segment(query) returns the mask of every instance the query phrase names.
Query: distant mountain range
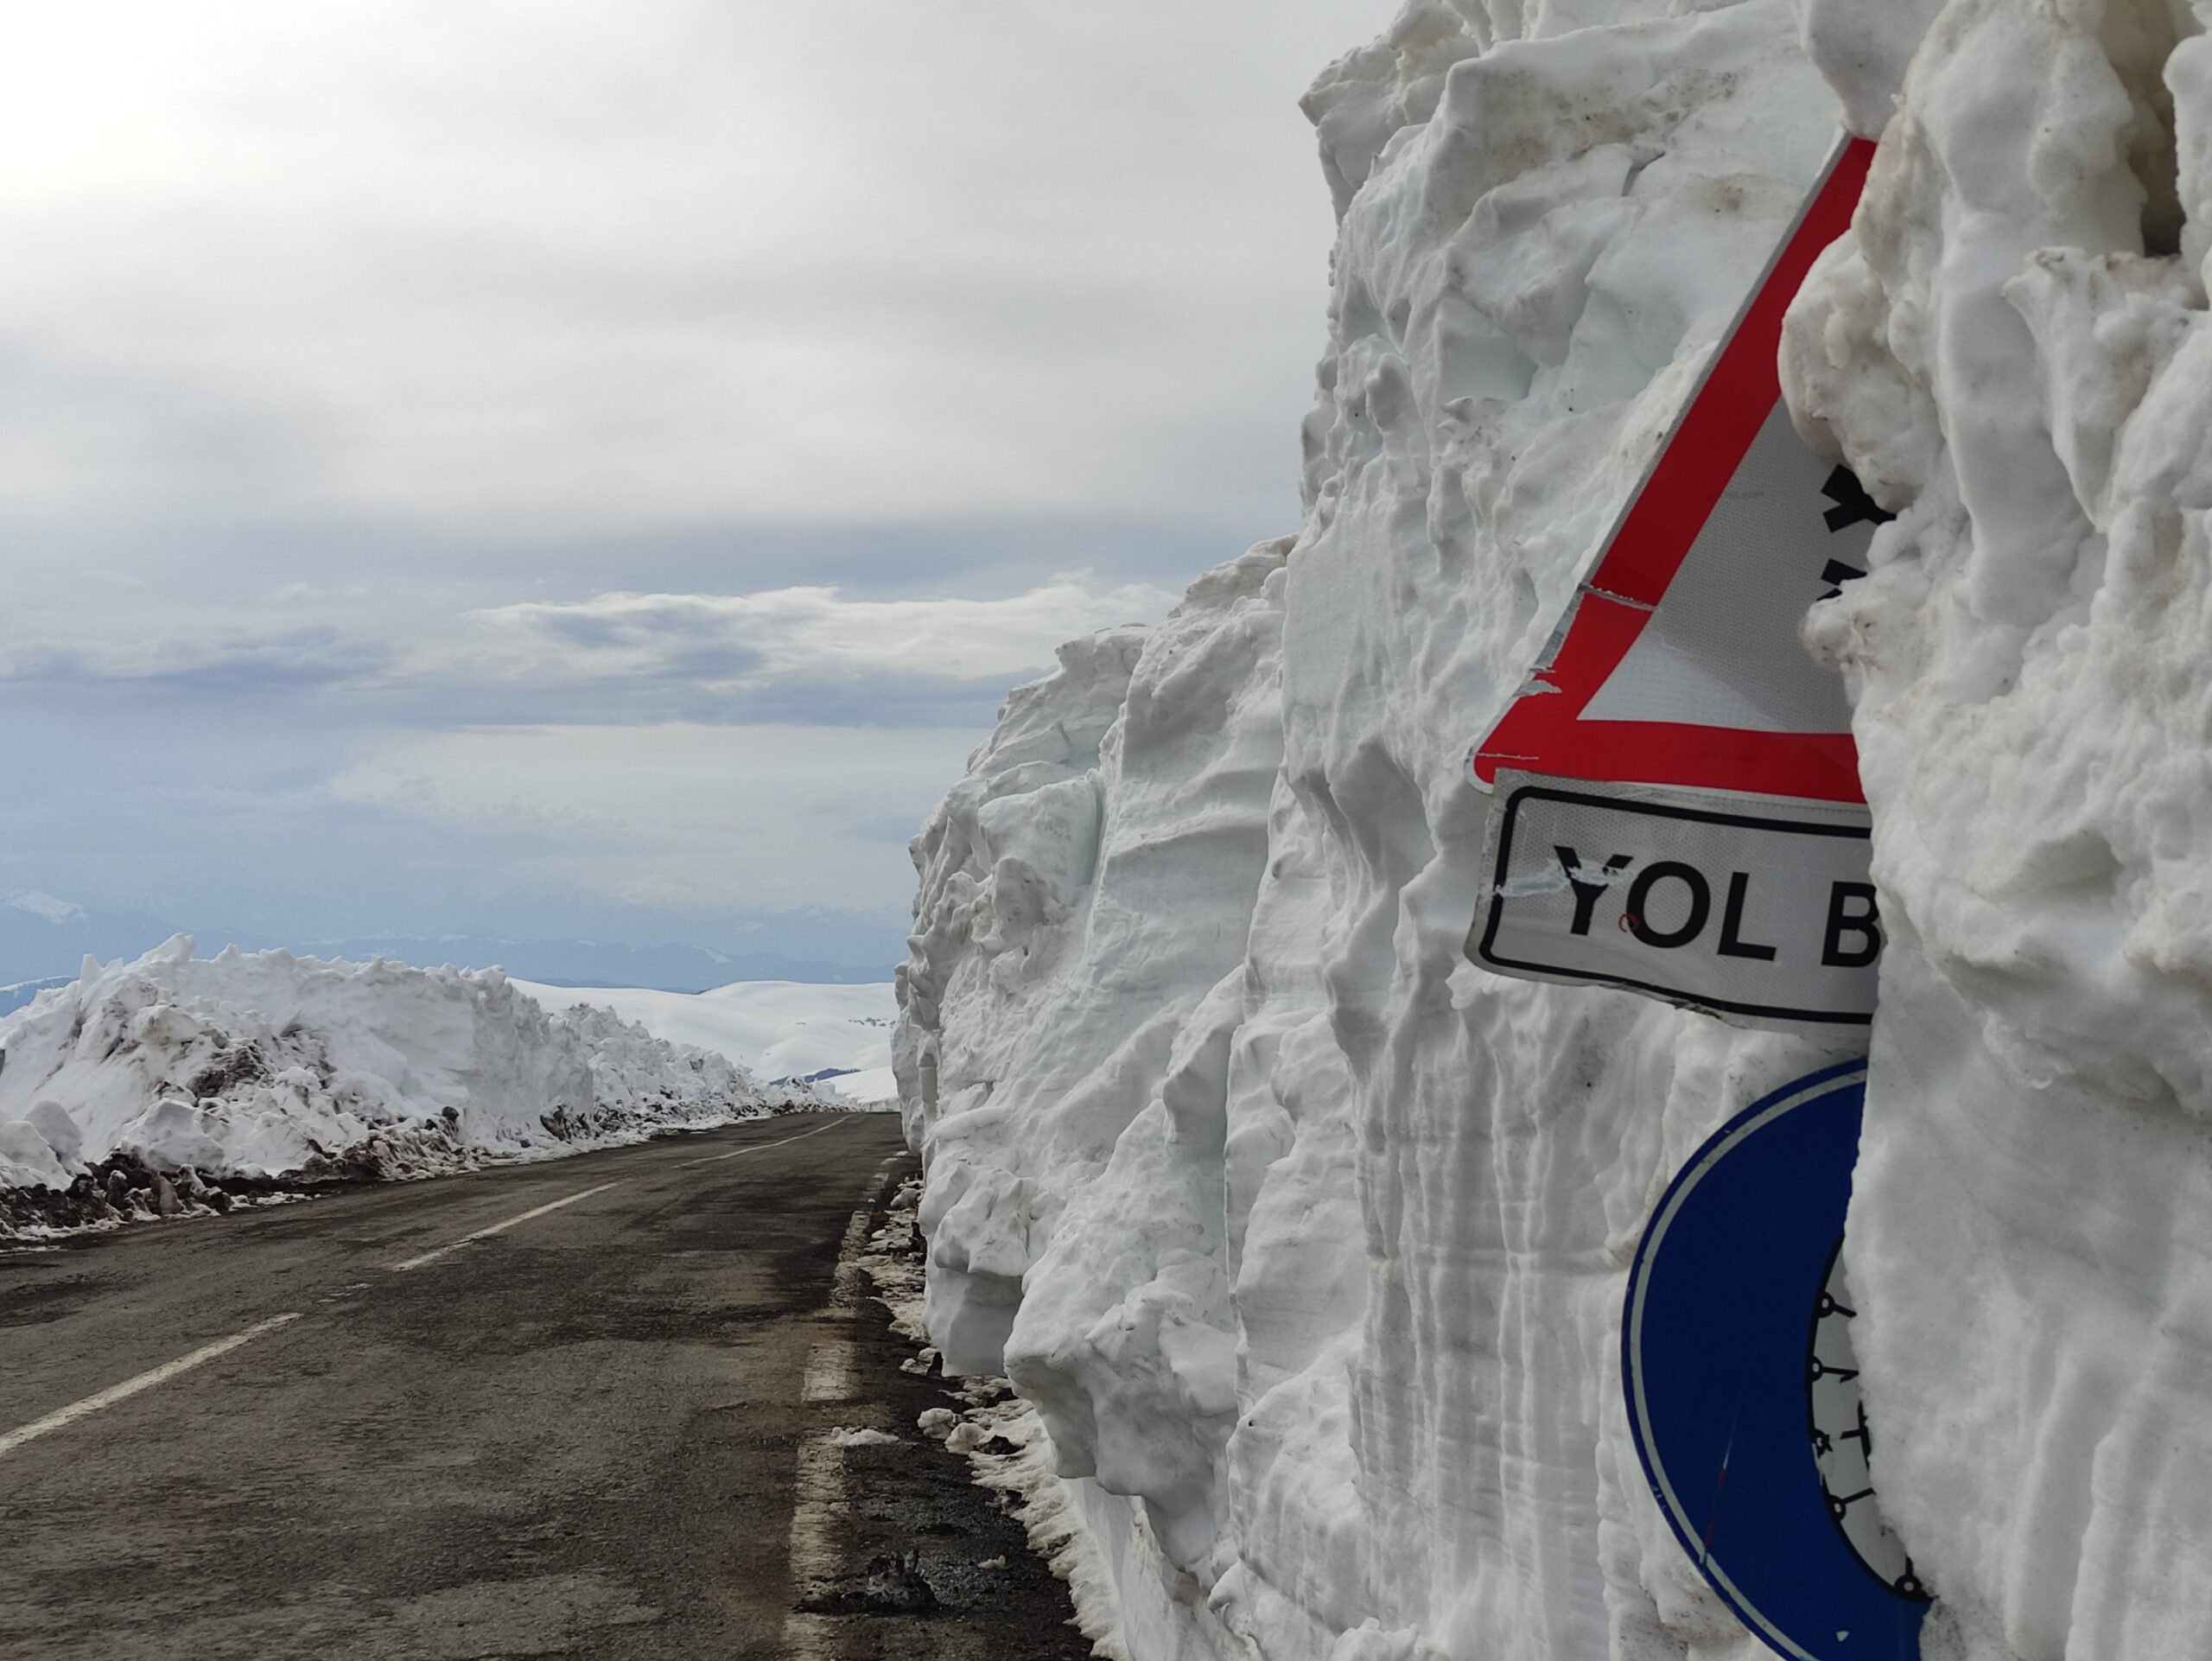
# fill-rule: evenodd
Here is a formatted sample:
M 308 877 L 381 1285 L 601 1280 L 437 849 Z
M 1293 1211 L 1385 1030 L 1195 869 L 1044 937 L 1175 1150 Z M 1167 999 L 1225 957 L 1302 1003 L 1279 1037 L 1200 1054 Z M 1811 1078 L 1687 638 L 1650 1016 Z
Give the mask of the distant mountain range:
M 823 910 L 714 920 L 709 938 L 721 936 L 727 944 L 636 944 L 577 939 L 515 938 L 489 932 L 429 935 L 392 934 L 308 939 L 207 925 L 139 912 L 103 912 L 38 891 L 0 898 L 0 1015 L 29 1001 L 41 982 L 73 980 L 87 954 L 105 960 L 137 957 L 176 932 L 192 934 L 204 956 L 233 943 L 248 951 L 281 947 L 306 956 L 363 961 L 378 956 L 418 964 L 504 969 L 521 978 L 572 986 L 626 986 L 694 993 L 738 982 L 778 980 L 837 984 L 886 983 L 905 954 L 904 929 L 888 916 Z
M 323 942 L 289 949 L 359 961 L 378 955 L 411 964 L 481 968 L 497 964 L 519 978 L 573 987 L 641 987 L 682 992 L 702 991 L 738 982 L 771 980 L 842 984 L 888 982 L 903 950 L 877 964 L 860 964 L 793 958 L 773 952 L 725 953 L 694 945 L 638 946 L 574 940 L 512 940 L 471 938 L 384 936 Z

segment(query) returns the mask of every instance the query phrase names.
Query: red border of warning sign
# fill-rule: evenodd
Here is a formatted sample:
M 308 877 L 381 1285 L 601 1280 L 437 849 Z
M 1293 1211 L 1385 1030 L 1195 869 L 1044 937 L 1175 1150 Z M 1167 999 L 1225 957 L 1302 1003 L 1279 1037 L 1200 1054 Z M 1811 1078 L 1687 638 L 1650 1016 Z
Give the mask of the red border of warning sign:
M 1838 148 L 1796 224 L 1753 293 L 1683 417 L 1582 585 L 1556 650 L 1470 758 L 1476 778 L 1487 786 L 1501 767 L 1566 778 L 1741 791 L 1832 801 L 1864 800 L 1851 734 L 1787 734 L 1675 723 L 1584 720 L 1581 712 L 1629 652 L 1780 396 L 1777 360 L 1783 315 L 1817 256 L 1849 227 L 1875 150 L 1871 141 L 1848 137 Z

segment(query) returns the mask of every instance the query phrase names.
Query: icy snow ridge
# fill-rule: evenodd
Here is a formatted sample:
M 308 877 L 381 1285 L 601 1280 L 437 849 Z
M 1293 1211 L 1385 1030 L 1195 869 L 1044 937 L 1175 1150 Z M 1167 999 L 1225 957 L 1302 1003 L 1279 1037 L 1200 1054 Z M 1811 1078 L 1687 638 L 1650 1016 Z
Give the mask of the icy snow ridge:
M 1901 517 L 1876 539 L 1872 571 L 1808 625 L 1853 699 L 1890 942 L 1848 1253 L 1884 1505 L 1936 1596 L 1925 1651 L 1977 1661 L 2145 1661 L 2201 1651 L 2212 1622 L 2212 1385 L 2205 1381 L 2212 1097 L 2212 550 L 2204 264 L 2212 240 L 2212 62 L 2195 6 L 2147 0 L 1762 0 L 1681 8 L 1654 0 L 1413 0 L 1382 39 L 1331 67 L 1308 99 L 1342 223 L 1298 537 L 1211 574 L 1159 630 L 1075 643 L 1052 679 L 1023 690 L 915 846 L 922 881 L 895 1052 L 910 1134 L 926 1155 L 930 1333 L 955 1368 L 1008 1371 L 1041 1414 L 1135 1656 L 1745 1658 L 1764 1652 L 1711 1595 L 1656 1512 L 1624 1427 L 1615 1358 L 1624 1269 L 1653 1202 L 1687 1154 L 1746 1103 L 1840 1053 L 1611 993 L 1497 979 L 1462 959 L 1489 803 L 1462 784 L 1461 757 L 1511 694 L 1847 118 L 1883 143 L 1856 234 L 1826 257 L 1794 311 L 1783 369 L 1796 421 Z
M 279 951 L 194 959 L 190 939 L 180 936 L 133 964 L 86 964 L 83 977 L 0 1021 L 0 1187 L 67 1187 L 86 1167 L 121 1153 L 158 1172 L 247 1177 L 422 1174 L 489 1156 L 538 1155 L 629 1140 L 665 1125 L 716 1123 L 768 1111 L 767 1098 L 745 1072 L 719 1054 L 668 1044 L 597 1008 L 549 1014 L 495 971 L 423 970 L 391 963 L 325 963 Z

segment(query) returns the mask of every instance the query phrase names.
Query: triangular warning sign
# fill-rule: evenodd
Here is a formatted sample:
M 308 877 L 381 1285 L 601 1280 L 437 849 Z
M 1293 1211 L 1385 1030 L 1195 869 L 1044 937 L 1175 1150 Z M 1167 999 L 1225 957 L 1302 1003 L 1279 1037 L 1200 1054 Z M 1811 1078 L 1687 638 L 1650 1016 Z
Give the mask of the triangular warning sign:
M 1863 1027 L 1872 1018 L 1882 937 L 1869 859 L 1870 827 L 1840 680 L 1808 659 L 1797 637 L 1804 611 L 1844 578 L 1861 574 L 1879 512 L 1847 470 L 1813 455 L 1796 436 L 1780 398 L 1777 360 L 1783 314 L 1817 255 L 1849 226 L 1874 147 L 1847 138 L 1741 314 L 1668 442 L 1601 549 L 1529 681 L 1469 760 L 1478 786 L 1497 791 L 1486 837 L 1487 881 L 1466 945 L 1473 961 L 1502 975 L 1630 989 L 1740 1021 L 1796 1028 Z
M 1488 789 L 1500 768 L 1562 778 L 1752 792 L 1836 802 L 1862 801 L 1847 709 L 1837 678 L 1808 659 L 1796 633 L 1805 610 L 1845 576 L 1861 575 L 1873 526 L 1884 518 L 1847 470 L 1811 454 L 1796 436 L 1780 398 L 1777 362 L 1783 313 L 1819 253 L 1848 227 L 1874 150 L 1870 142 L 1849 137 L 1839 147 L 1796 226 L 1751 296 L 1673 434 L 1606 541 L 1529 683 L 1469 760 L 1478 784 Z

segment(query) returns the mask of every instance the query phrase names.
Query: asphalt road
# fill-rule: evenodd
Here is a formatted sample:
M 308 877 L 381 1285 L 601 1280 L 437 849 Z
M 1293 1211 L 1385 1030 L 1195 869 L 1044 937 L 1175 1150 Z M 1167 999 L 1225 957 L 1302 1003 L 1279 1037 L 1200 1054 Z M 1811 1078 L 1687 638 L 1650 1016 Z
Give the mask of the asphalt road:
M 796 1449 L 823 1423 L 912 1424 L 918 1380 L 898 1374 L 895 1349 L 869 1359 L 905 1397 L 810 1403 L 804 1379 L 849 1220 L 903 1149 L 892 1116 L 781 1118 L 602 1154 L 419 1183 L 357 1188 L 295 1206 L 131 1229 L 42 1252 L 0 1254 L 0 1654 L 13 1661 L 155 1658 L 772 1657 L 785 1655 Z M 963 1517 L 936 1529 L 1002 1552 L 1011 1520 Z M 982 1505 L 960 1478 L 931 1470 L 935 1508 Z M 1032 1585 L 1033 1609 L 1000 1612 L 1038 1632 L 1066 1615 Z M 907 1653 L 958 1653 L 938 1641 Z

